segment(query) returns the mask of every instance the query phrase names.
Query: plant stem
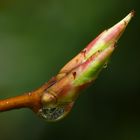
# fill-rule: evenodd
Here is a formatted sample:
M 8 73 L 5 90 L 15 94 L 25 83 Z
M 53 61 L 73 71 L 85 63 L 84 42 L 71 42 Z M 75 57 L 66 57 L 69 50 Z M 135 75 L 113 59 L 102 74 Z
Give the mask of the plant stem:
M 2 112 L 14 109 L 26 108 L 30 108 L 31 109 L 35 112 L 37 112 L 42 106 L 41 102 L 41 98 L 44 92 L 46 92 L 46 91 L 51 85 L 55 83 L 55 78 L 52 78 L 49 82 L 45 84 L 38 89 L 34 91 L 26 93 L 22 95 L 14 97 L 1 100 L 0 101 L 0 112 Z
M 29 94 L 25 94 L 23 95 L 10 98 L 6 99 L 0 100 L 0 112 L 9 110 L 14 109 L 23 108 L 32 106 L 31 105 L 31 99 L 30 92 Z

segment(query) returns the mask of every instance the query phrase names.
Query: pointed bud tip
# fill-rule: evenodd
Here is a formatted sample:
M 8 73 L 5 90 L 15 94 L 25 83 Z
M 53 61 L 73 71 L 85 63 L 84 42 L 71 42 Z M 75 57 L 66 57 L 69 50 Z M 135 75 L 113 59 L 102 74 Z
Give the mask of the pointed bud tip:
M 133 10 L 121 21 L 124 22 L 126 26 L 127 26 L 127 25 L 130 21 L 135 15 L 135 11 Z
M 130 13 L 133 18 L 135 15 L 135 10 L 132 10 Z

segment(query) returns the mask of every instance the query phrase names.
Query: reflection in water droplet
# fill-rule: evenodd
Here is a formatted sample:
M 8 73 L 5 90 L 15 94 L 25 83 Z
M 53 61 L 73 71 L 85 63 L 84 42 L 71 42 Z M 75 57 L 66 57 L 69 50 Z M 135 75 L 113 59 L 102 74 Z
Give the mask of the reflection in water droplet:
M 59 120 L 59 118 L 63 116 L 65 112 L 65 111 L 64 107 L 49 107 L 47 108 L 43 108 L 39 110 L 39 115 L 44 119 L 48 121 L 54 121 Z

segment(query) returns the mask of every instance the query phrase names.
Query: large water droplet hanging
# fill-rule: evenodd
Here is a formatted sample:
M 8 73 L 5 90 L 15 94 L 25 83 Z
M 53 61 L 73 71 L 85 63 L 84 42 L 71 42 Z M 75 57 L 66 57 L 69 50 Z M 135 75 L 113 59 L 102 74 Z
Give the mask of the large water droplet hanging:
M 62 106 L 58 107 L 52 107 L 44 108 L 40 109 L 38 113 L 39 115 L 40 116 L 44 119 L 48 121 L 56 121 L 63 117 L 63 116 L 65 113 L 65 108 Z

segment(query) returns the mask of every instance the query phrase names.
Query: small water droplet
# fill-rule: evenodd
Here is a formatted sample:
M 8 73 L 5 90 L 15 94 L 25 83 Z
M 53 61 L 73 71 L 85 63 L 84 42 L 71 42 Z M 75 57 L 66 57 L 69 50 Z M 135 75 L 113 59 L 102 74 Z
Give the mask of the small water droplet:
M 107 63 L 105 63 L 103 67 L 103 68 L 107 68 Z

